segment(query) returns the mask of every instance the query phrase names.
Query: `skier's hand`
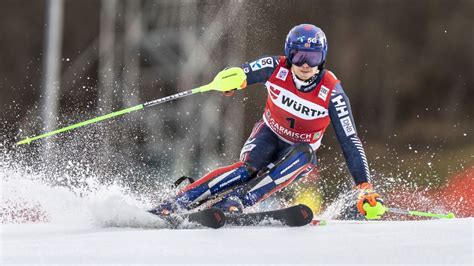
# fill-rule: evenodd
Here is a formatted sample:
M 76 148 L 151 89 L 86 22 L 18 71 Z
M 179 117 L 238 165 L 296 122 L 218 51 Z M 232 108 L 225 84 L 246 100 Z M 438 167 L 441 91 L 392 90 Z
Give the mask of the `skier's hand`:
M 381 198 L 379 194 L 374 191 L 372 184 L 364 182 L 356 186 L 356 188 L 358 191 L 357 204 L 357 208 L 360 213 L 367 219 L 380 219 L 384 213 L 385 213 L 386 209 Z
M 222 92 L 227 96 L 233 95 L 233 91 L 243 89 L 247 86 L 246 75 L 242 69 L 238 67 L 230 67 L 232 68 L 227 68 L 219 72 L 215 77 L 213 82 L 216 86 L 215 90 L 218 90 Z

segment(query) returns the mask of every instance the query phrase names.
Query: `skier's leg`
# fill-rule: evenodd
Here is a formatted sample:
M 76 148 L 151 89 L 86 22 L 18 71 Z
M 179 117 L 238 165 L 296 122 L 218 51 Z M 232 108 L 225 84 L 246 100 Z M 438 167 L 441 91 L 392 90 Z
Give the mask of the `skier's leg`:
M 262 120 L 256 123 L 250 135 L 242 148 L 240 156 L 240 160 L 244 162 L 258 171 L 262 170 L 264 168 L 269 164 L 279 158 L 278 153 L 282 146 L 289 145 L 280 140 L 265 124 Z
M 256 123 L 252 132 L 242 149 L 241 156 L 242 161 L 236 163 L 232 165 L 220 168 L 212 171 L 181 190 L 171 201 L 164 203 L 155 209 L 155 212 L 163 213 L 176 211 L 176 208 L 185 209 L 191 209 L 199 206 L 214 196 L 218 195 L 231 188 L 247 182 L 254 177 L 259 170 L 275 159 L 277 152 L 276 145 L 280 142 L 274 133 L 264 125 L 263 120 Z
M 214 170 L 180 190 L 173 198 L 164 202 L 150 212 L 157 214 L 168 214 L 172 212 L 175 212 L 180 209 L 187 210 L 197 207 L 209 199 L 209 197 L 216 195 L 234 186 L 241 184 L 250 180 L 256 171 L 252 169 L 242 162 L 238 162 L 228 166 L 219 168 Z
M 217 206 L 221 205 L 229 199 L 236 201 L 235 198 L 239 198 L 244 206 L 247 207 L 265 199 L 271 195 L 287 186 L 296 179 L 299 179 L 311 171 L 314 167 L 315 158 L 314 153 L 310 145 L 306 143 L 296 143 L 278 160 L 267 168 L 265 172 L 261 173 L 254 179 L 236 189 L 231 193 L 225 196 L 221 203 L 216 204 Z
M 200 205 L 207 199 L 212 196 L 216 195 L 234 186 L 245 183 L 254 176 L 255 170 L 242 162 L 238 162 L 228 166 L 219 168 L 212 171 L 181 190 L 176 197 L 176 203 L 180 208 L 191 209 Z

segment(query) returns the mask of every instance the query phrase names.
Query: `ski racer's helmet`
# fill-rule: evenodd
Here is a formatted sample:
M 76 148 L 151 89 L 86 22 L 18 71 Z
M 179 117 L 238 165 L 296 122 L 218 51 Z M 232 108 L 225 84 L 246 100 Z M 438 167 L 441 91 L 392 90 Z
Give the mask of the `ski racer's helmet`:
M 321 70 L 326 59 L 328 46 L 326 37 L 323 31 L 319 28 L 310 24 L 300 24 L 291 29 L 287 36 L 285 44 L 285 55 L 291 64 L 301 66 L 305 63 L 312 67 L 318 66 Z

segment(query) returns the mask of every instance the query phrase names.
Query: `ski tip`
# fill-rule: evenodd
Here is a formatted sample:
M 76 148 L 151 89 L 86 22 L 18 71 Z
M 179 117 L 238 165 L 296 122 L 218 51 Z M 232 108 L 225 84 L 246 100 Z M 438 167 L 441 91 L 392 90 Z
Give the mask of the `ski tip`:
M 313 214 L 312 210 L 308 206 L 303 204 L 299 204 L 298 206 L 297 204 L 297 209 L 299 216 L 303 219 L 295 219 L 294 221 L 295 223 L 288 224 L 288 225 L 293 226 L 303 226 L 309 224 L 313 219 Z
M 211 227 L 214 228 L 216 228 L 215 229 L 223 227 L 225 225 L 226 219 L 224 212 L 222 210 L 215 208 L 213 210 L 213 216 L 215 221 L 215 227 Z
M 221 210 L 217 208 L 210 208 L 199 212 L 200 213 L 197 218 L 196 216 L 195 218 L 197 222 L 207 227 L 213 228 L 216 229 L 220 228 L 224 226 L 226 222 L 226 218 L 224 212 Z

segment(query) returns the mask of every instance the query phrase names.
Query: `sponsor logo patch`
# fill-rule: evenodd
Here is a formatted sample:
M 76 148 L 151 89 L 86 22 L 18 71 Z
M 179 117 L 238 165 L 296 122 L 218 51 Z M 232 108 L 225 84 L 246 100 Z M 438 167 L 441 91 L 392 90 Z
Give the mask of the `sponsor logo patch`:
M 280 68 L 278 72 L 276 77 L 278 78 L 276 79 L 279 79 L 283 81 L 285 81 L 287 77 L 289 72 L 288 69 L 284 68 Z
M 304 142 L 308 142 L 309 144 L 313 138 L 314 137 L 312 133 L 301 133 L 295 132 L 281 125 L 272 118 L 268 119 L 268 124 L 273 131 L 277 134 L 293 141 Z
M 328 115 L 327 109 L 317 104 L 299 97 L 291 92 L 284 89 L 278 86 L 267 81 L 266 85 L 271 96 L 271 99 L 275 105 L 282 109 L 299 118 L 307 120 L 311 120 L 324 117 Z
M 347 115 L 349 114 L 346 103 L 341 95 L 339 95 L 332 99 L 332 101 L 334 104 L 338 114 L 338 117 L 342 117 Z
M 319 92 L 318 97 L 324 101 L 326 101 L 329 91 L 329 89 L 323 85 L 322 85 Z
M 346 135 L 347 136 L 349 136 L 355 134 L 355 131 L 353 125 L 349 116 L 348 116 L 341 119 L 340 120 L 343 128 Z
M 267 67 L 272 67 L 274 66 L 272 57 L 267 57 L 256 60 L 250 63 L 250 68 L 251 66 L 252 71 L 256 71 Z
M 316 140 L 320 138 L 321 136 L 321 132 L 316 132 L 313 137 L 313 140 Z
M 270 90 L 270 95 L 274 100 L 278 99 L 278 98 L 280 94 L 280 90 L 276 89 L 272 86 L 270 86 L 269 92 Z

